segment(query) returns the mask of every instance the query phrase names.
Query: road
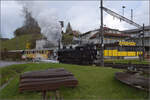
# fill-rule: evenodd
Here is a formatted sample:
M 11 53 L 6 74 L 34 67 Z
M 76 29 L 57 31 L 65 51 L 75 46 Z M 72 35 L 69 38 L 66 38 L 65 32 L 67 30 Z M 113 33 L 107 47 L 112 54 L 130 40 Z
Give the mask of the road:
M 27 62 L 22 62 L 10 61 L 1 61 L 0 59 L 0 67 L 5 67 L 9 65 L 18 64 L 23 64 Z

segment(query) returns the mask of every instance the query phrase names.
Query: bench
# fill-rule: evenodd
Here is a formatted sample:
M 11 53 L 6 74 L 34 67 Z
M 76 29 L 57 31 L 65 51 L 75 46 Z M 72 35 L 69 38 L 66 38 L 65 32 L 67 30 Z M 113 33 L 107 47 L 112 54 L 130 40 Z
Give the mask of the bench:
M 56 97 L 54 98 L 59 99 L 57 98 L 61 99 L 57 96 L 59 95 L 59 91 L 58 91 L 60 87 L 72 87 L 72 88 L 77 86 L 78 85 L 78 81 L 77 80 L 71 72 L 69 72 L 66 70 L 62 68 L 54 68 L 45 70 L 37 71 L 26 72 L 20 75 L 19 90 L 19 92 L 30 91 L 38 91 L 42 92 L 43 100 L 47 99 L 46 98 L 46 92 L 49 91 L 55 91 L 56 95 Z

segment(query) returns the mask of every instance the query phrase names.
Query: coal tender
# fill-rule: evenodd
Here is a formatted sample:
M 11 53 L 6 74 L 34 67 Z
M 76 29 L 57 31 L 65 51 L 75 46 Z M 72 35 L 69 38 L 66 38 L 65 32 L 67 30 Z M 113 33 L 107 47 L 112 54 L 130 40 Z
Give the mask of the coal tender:
M 96 47 L 96 45 L 92 44 L 84 44 L 86 45 L 81 45 L 74 48 L 70 47 L 71 48 L 65 48 L 58 50 L 58 59 L 60 63 L 74 64 L 83 65 L 89 65 L 94 64 L 94 62 L 96 59 L 97 52 Z

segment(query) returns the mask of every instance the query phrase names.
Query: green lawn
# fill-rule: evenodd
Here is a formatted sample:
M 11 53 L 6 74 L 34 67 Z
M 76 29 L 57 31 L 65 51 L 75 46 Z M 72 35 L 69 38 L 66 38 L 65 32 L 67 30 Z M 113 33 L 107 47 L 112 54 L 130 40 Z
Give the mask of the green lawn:
M 0 76 L 1 74 L 0 81 L 0 86 L 1 86 L 6 83 L 7 83 L 10 78 L 14 77 L 22 72 L 27 66 L 28 65 L 20 65 L 22 66 L 18 65 L 11 65 L 13 66 L 9 66 L 1 68 L 0 69 Z
M 126 85 L 120 82 L 114 78 L 114 73 L 122 70 L 117 69 L 107 68 L 102 67 L 86 66 L 73 65 L 65 64 L 57 64 L 45 63 L 42 63 L 38 64 L 31 64 L 13 65 L 9 67 L 14 67 L 13 66 L 17 67 L 17 70 L 20 66 L 20 71 L 15 73 L 16 70 L 12 69 L 14 68 L 11 69 L 12 73 L 14 71 L 15 76 L 13 75 L 11 75 L 15 77 L 10 83 L 9 85 L 2 90 L 0 92 L 0 99 L 15 99 L 20 100 L 25 99 L 35 99 L 33 100 L 41 99 L 41 93 L 39 92 L 25 92 L 20 94 L 18 90 L 19 80 L 19 74 L 21 70 L 21 73 L 28 71 L 39 70 L 51 68 L 64 68 L 69 71 L 73 73 L 78 80 L 79 81 L 79 85 L 75 88 L 63 88 L 63 86 L 60 90 L 61 95 L 62 94 L 64 99 L 89 99 L 97 99 L 101 100 L 115 99 L 119 100 L 132 99 L 130 100 L 139 99 L 148 99 L 148 93 L 144 91 L 139 90 Z M 5 77 L 10 74 L 8 72 Z M 5 69 L 0 69 L 2 71 Z M 7 69 L 9 68 L 8 66 Z

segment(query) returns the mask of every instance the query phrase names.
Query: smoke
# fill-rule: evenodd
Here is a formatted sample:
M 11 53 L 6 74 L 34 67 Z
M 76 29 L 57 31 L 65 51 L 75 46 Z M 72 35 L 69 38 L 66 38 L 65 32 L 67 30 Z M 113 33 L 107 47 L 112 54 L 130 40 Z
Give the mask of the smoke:
M 32 17 L 35 18 L 39 25 L 41 29 L 41 33 L 51 42 L 55 45 L 59 44 L 58 43 L 58 40 L 61 39 L 61 27 L 59 21 L 57 17 L 56 10 L 52 8 L 48 9 L 47 10 L 46 3 L 47 2 L 37 1 L 18 1 L 17 0 L 18 4 L 22 5 L 22 8 L 25 7 L 29 10 L 28 11 L 32 13 Z

